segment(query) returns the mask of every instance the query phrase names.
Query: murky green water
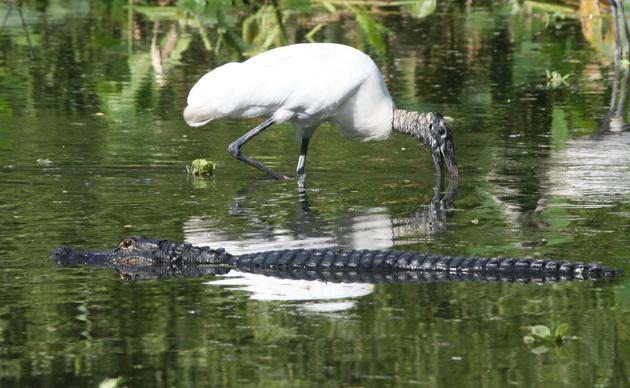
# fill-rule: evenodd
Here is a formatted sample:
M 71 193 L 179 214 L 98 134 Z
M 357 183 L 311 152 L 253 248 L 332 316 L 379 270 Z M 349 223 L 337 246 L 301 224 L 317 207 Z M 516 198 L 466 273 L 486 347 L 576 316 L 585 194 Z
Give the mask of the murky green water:
M 32 53 L 15 7 L 0 38 L 0 386 L 94 386 L 113 377 L 126 386 L 321 386 L 627 386 L 630 382 L 630 280 L 549 284 L 439 283 L 392 285 L 293 283 L 248 275 L 136 282 L 123 281 L 111 270 L 89 268 L 59 268 L 47 260 L 49 250 L 62 245 L 103 249 L 132 234 L 222 246 L 234 252 L 284 248 L 329 246 L 408 249 L 456 255 L 530 255 L 601 262 L 630 272 L 630 137 L 625 109 L 608 116 L 615 80 L 623 90 L 623 72 L 616 81 L 607 37 L 584 34 L 579 20 L 511 12 L 503 2 L 471 7 L 442 1 L 428 18 L 414 18 L 423 8 L 383 9 L 371 14 L 337 6 L 336 11 L 304 7 L 284 11 L 285 36 L 260 33 L 274 30 L 273 13 L 259 12 L 257 20 L 230 9 L 197 9 L 203 2 L 183 1 L 174 9 L 127 7 L 128 1 L 32 1 L 22 7 L 32 43 Z M 227 154 L 226 145 L 259 121 L 222 121 L 197 129 L 188 128 L 180 117 L 189 88 L 209 68 L 240 57 L 235 47 L 252 51 L 277 42 L 305 41 L 309 35 L 315 40 L 348 43 L 370 53 L 381 67 L 399 108 L 441 111 L 452 117 L 461 177 L 451 213 L 432 208 L 434 174 L 429 155 L 410 138 L 396 137 L 381 143 L 363 143 L 341 137 L 330 124 L 319 128 L 310 145 L 306 192 L 301 194 L 295 182 L 273 182 Z M 279 126 L 247 145 L 247 152 L 286 174 L 293 172 L 300 147 L 290 126 Z M 570 339 L 560 346 L 527 345 L 522 341 L 530 325 L 543 324 L 553 328 L 568 322 Z M 215 178 L 189 178 L 184 165 L 202 156 L 218 163 Z M 547 83 L 545 70 L 571 76 L 554 87 Z

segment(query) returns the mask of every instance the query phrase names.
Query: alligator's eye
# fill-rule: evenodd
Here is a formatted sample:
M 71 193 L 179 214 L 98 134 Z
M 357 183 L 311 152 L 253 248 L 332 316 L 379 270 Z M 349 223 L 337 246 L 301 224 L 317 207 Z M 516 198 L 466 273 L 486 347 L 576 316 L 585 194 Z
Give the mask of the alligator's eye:
M 130 239 L 126 239 L 120 244 L 120 248 L 124 249 L 128 248 L 132 245 L 132 241 Z

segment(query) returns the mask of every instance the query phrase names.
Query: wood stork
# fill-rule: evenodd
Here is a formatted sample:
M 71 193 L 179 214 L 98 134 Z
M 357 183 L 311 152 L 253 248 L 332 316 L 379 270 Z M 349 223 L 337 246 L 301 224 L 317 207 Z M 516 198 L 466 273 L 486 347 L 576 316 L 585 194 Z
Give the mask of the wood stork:
M 301 141 L 301 150 L 296 171 L 299 176 L 304 174 L 306 157 L 309 141 L 316 128 L 325 121 L 335 121 L 341 133 L 366 140 L 386 139 L 393 132 L 401 132 L 417 138 L 431 151 L 438 176 L 442 177 L 442 156 L 452 176 L 458 176 L 451 131 L 442 115 L 434 112 L 428 113 L 411 112 L 395 108 L 381 73 L 372 59 L 361 51 L 345 45 L 326 43 L 305 43 L 276 48 L 253 57 L 241 63 L 229 63 L 216 68 L 203 76 L 190 90 L 183 116 L 188 126 L 197 127 L 219 118 L 241 118 L 266 117 L 265 121 L 229 145 L 228 150 L 233 156 L 261 170 L 276 179 L 289 179 L 241 152 L 241 146 L 274 124 L 286 122 L 294 123 Z

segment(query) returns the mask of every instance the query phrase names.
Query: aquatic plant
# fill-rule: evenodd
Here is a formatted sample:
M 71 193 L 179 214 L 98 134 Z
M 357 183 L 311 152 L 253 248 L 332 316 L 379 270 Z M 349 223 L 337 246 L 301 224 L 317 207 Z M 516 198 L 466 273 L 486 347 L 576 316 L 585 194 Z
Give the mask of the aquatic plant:
M 569 86 L 567 81 L 569 77 L 570 79 L 571 74 L 567 74 L 563 75 L 555 70 L 553 71 L 546 70 L 547 83 L 547 87 L 554 89 L 563 86 Z
M 556 327 L 553 333 L 549 327 L 545 325 L 534 325 L 529 328 L 529 334 L 524 336 L 523 339 L 524 343 L 528 345 L 533 346 L 532 351 L 534 353 L 541 354 L 549 351 L 551 346 L 552 347 L 556 348 L 562 345 L 564 341 L 568 338 L 567 335 L 569 328 L 569 323 L 562 323 Z
M 213 175 L 216 165 L 214 162 L 203 159 L 196 159 L 192 161 L 191 166 L 186 166 L 186 169 L 189 174 L 197 176 L 204 175 Z

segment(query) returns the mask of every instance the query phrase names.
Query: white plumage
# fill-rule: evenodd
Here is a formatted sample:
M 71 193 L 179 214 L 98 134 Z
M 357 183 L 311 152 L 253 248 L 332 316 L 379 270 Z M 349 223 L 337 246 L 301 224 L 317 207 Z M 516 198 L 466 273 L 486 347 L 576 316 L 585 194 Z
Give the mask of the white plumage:
M 229 63 L 216 68 L 205 75 L 190 90 L 183 116 L 188 125 L 198 127 L 216 119 L 266 117 L 266 121 L 231 144 L 228 149 L 236 157 L 279 179 L 286 178 L 259 162 L 240 153 L 241 146 L 273 124 L 287 122 L 294 123 L 302 140 L 302 148 L 297 170 L 297 174 L 302 174 L 309 140 L 316 128 L 324 121 L 335 121 L 343 134 L 368 140 L 387 138 L 393 131 L 394 105 L 378 67 L 369 56 L 351 47 L 333 43 L 312 43 L 291 45 L 270 50 L 241 63 Z
M 214 119 L 233 118 L 272 117 L 275 123 L 290 121 L 304 131 L 312 130 L 324 121 L 331 120 L 338 122 L 340 131 L 347 135 L 373 139 L 386 138 L 392 131 L 393 103 L 377 66 L 369 56 L 349 46 L 327 43 L 299 44 L 273 49 L 241 63 L 229 63 L 219 67 L 204 75 L 190 91 L 184 116 L 190 126 L 201 126 Z

